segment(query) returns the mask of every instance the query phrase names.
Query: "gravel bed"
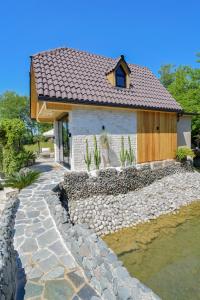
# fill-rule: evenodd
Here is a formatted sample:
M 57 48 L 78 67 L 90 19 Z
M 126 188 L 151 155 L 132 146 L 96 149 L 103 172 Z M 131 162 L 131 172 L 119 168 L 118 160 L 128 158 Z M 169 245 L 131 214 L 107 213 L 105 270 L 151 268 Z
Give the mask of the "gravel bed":
M 76 201 L 70 203 L 69 209 L 71 220 L 75 223 L 87 223 L 90 228 L 94 229 L 97 234 L 102 235 L 116 231 L 122 228 L 126 227 L 158 217 L 159 215 L 168 213 L 174 211 L 184 205 L 186 205 L 196 200 L 200 200 L 200 173 L 196 172 L 186 172 L 165 177 L 155 182 L 150 185 L 139 190 L 123 194 L 112 196 L 114 195 L 99 195 Z

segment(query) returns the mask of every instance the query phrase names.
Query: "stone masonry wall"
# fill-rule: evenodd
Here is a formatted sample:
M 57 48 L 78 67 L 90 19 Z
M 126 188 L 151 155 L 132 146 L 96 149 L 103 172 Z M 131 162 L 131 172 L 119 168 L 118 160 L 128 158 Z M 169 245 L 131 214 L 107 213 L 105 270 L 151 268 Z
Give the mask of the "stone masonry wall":
M 13 197 L 14 198 L 7 199 L 7 202 L 0 219 L 0 300 L 13 300 L 15 295 L 16 287 L 16 276 L 17 272 L 16 257 L 16 252 L 13 245 L 13 237 L 14 221 L 17 208 L 19 202 L 17 198 Z
M 135 300 L 148 300 L 161 299 L 148 288 L 135 278 L 131 277 L 126 269 L 122 265 L 122 264 L 112 250 L 105 244 L 101 238 L 97 236 L 94 232 L 88 229 L 87 225 L 81 224 L 73 226 L 70 221 L 69 216 L 66 212 L 65 201 L 64 204 L 61 200 L 63 196 L 59 189 L 55 189 L 51 196 L 47 197 L 46 200 L 49 206 L 50 211 L 61 234 L 67 246 L 78 263 L 82 268 L 92 287 L 99 293 L 100 297 L 93 297 L 92 300 Z M 58 196 L 60 192 L 61 197 Z
M 84 161 L 85 147 L 85 143 L 86 137 L 88 140 L 90 152 L 93 153 L 93 136 L 96 135 L 98 141 L 102 130 L 102 126 L 104 126 L 109 138 L 109 144 L 110 148 L 109 153 L 109 157 L 111 166 L 115 167 L 120 166 L 119 154 L 121 147 L 121 136 L 124 136 L 125 147 L 128 147 L 128 136 L 130 136 L 132 144 L 135 154 L 137 153 L 136 137 L 137 129 L 137 117 L 135 112 L 122 111 L 110 110 L 94 110 L 77 109 L 70 112 L 69 119 L 69 130 L 72 134 L 71 153 L 71 166 L 72 170 L 80 171 L 81 170 L 86 170 L 86 166 Z
M 180 163 L 170 162 L 169 166 L 153 169 L 150 168 L 150 165 L 144 165 L 143 168 L 137 169 L 134 167 L 130 167 L 124 168 L 120 171 L 114 168 L 103 169 L 97 172 L 97 176 L 92 176 L 87 172 L 66 172 L 64 176 L 64 181 L 62 185 L 65 191 L 70 205 L 75 201 L 90 197 L 96 195 L 112 195 L 125 194 L 128 192 L 136 190 L 149 185 L 155 181 L 172 174 L 184 172 L 192 168 L 188 165 L 181 165 Z
M 144 222 L 150 219 L 157 217 L 161 214 L 167 213 L 172 211 L 179 207 L 184 200 L 184 196 L 179 199 L 174 199 L 172 204 L 172 198 L 165 198 L 165 188 L 169 189 L 174 184 L 168 179 L 177 173 L 189 175 L 188 171 L 193 171 L 188 165 L 174 164 L 166 167 L 152 170 L 149 166 L 139 170 L 133 167 L 125 168 L 120 172 L 113 168 L 99 171 L 96 177 L 92 176 L 85 172 L 79 172 L 67 173 L 61 186 L 62 192 L 65 196 L 65 203 L 73 224 L 80 224 L 85 223 L 100 236 L 117 231 L 117 230 L 134 225 L 140 222 Z M 166 178 L 166 180 L 166 185 L 159 189 L 160 184 L 155 183 L 155 187 L 151 187 L 154 181 Z M 145 194 L 145 188 L 149 188 L 147 198 Z M 157 194 L 153 193 L 158 189 Z M 176 195 L 176 190 L 173 194 Z M 187 196 L 188 200 L 191 197 Z

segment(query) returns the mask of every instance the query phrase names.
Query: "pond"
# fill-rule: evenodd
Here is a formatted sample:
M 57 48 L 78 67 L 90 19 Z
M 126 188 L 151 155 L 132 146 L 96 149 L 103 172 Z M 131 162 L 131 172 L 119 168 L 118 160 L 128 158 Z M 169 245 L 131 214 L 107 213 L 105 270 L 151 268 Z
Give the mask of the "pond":
M 165 300 L 196 300 L 200 299 L 200 200 L 182 208 L 175 214 L 165 215 L 146 223 L 138 225 L 134 227 L 124 229 L 112 234 L 105 236 L 103 239 L 109 246 L 115 252 L 131 274 L 153 290 L 158 295 Z

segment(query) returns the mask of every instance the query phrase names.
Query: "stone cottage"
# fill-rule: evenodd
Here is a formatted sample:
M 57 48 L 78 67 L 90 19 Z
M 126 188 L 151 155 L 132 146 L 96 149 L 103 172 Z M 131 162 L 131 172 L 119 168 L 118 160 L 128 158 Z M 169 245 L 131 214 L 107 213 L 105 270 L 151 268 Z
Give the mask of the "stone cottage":
M 123 55 L 116 59 L 109 58 L 102 56 L 68 48 L 60 48 L 36 54 L 31 57 L 30 82 L 31 110 L 31 118 L 41 122 L 54 123 L 55 145 L 55 160 L 70 166 L 72 170 L 83 170 L 87 167 L 84 160 L 87 138 L 89 151 L 93 156 L 95 134 L 102 155 L 106 156 L 106 162 L 110 166 L 120 166 L 120 157 L 121 145 L 123 136 L 125 150 L 131 144 L 134 154 L 135 162 L 139 164 L 154 161 L 161 161 L 175 158 L 177 146 L 190 145 L 190 137 L 191 117 L 184 114 L 181 107 L 148 68 L 133 64 L 127 63 Z M 106 152 L 102 144 L 102 139 L 106 140 L 107 145 Z M 101 166 L 105 165 L 105 160 L 102 159 Z

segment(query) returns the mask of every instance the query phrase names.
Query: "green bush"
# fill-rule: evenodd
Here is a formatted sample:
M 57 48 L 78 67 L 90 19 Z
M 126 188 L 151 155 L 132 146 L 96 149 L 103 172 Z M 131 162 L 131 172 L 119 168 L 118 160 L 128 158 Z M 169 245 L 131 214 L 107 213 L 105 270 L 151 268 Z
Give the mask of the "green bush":
M 5 181 L 5 186 L 16 188 L 17 188 L 20 190 L 29 185 L 35 182 L 38 178 L 40 174 L 40 172 L 33 170 L 29 170 L 29 171 L 22 173 L 24 172 L 19 173 L 15 173 L 7 177 Z
M 5 148 L 3 154 L 3 171 L 8 175 L 16 172 L 20 170 L 21 168 L 29 166 L 33 164 L 35 160 L 36 157 L 34 153 L 30 151 L 25 151 L 24 149 L 17 153 L 12 149 L 8 148 L 9 149 Z
M 9 175 L 18 171 L 23 167 L 29 165 L 30 161 L 34 162 L 35 158 L 34 154 L 31 152 L 25 151 L 22 142 L 23 137 L 26 131 L 24 123 L 19 119 L 5 119 L 0 121 L 0 146 L 1 150 L 0 157 L 0 170 L 4 172 L 5 174 Z
M 128 165 L 131 166 L 134 162 L 135 157 L 134 156 L 134 152 L 132 148 L 130 136 L 128 136 L 128 142 L 129 148 L 130 149 L 126 150 L 126 157 Z
M 176 156 L 179 161 L 184 161 L 188 158 L 186 157 L 189 156 L 192 158 L 195 156 L 193 151 L 189 147 L 183 146 L 184 147 L 180 147 L 177 149 Z
M 124 142 L 124 138 L 122 135 L 121 139 L 121 143 L 120 158 L 121 166 L 124 167 L 125 167 L 125 165 L 127 158 L 127 153 L 125 149 Z
M 92 162 L 91 153 L 89 152 L 89 148 L 88 141 L 86 138 L 86 152 L 84 158 L 85 163 L 87 166 L 87 170 L 90 171 L 90 167 Z
M 4 171 L 3 170 L 3 147 L 0 143 L 0 172 Z
M 100 149 L 98 147 L 96 136 L 94 136 L 94 149 L 93 153 L 94 157 L 94 163 L 97 170 L 99 170 L 99 169 L 101 162 L 101 156 Z

